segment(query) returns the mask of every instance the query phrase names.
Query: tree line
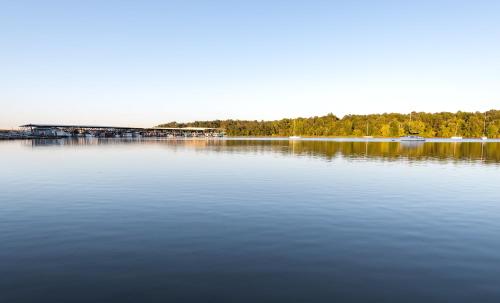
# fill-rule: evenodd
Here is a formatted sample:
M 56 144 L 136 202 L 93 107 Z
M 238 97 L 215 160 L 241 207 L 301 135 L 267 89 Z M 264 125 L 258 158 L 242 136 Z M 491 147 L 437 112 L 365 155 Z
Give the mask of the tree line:
M 363 115 L 349 115 L 339 118 L 331 113 L 324 116 L 318 116 L 306 118 L 301 117 L 292 119 L 288 118 L 270 121 L 244 120 L 226 120 L 198 121 L 186 123 L 171 122 L 159 125 L 159 127 L 211 127 L 224 129 L 227 135 L 232 136 L 336 136 L 358 137 L 363 136 L 388 137 L 397 137 L 407 135 L 418 135 L 426 137 L 444 137 L 459 136 L 471 138 L 485 136 L 492 138 L 500 138 L 500 110 L 492 110 L 485 112 L 464 112 L 460 111 L 455 113 L 445 112 L 434 113 L 414 112 L 409 114 L 391 113 Z

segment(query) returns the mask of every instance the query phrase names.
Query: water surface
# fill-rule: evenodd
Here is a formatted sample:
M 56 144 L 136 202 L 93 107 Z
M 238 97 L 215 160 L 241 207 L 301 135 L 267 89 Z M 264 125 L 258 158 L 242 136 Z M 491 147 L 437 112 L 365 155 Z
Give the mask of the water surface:
M 500 181 L 500 142 L 436 142 L 416 143 L 310 140 L 164 140 L 84 139 L 63 140 L 3 141 L 0 145 L 0 302 L 416 302 L 500 302 Z

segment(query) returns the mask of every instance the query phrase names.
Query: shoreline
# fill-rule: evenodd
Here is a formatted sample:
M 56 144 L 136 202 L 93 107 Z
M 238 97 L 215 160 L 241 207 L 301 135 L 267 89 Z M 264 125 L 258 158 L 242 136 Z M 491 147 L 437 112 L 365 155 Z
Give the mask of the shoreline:
M 254 140 L 277 141 L 290 141 L 294 142 L 303 141 L 345 142 L 397 142 L 407 144 L 422 144 L 426 142 L 443 143 L 500 143 L 500 138 L 489 138 L 485 140 L 478 138 L 467 138 L 457 139 L 432 137 L 434 138 L 426 138 L 422 141 L 404 141 L 397 137 L 375 137 L 371 138 L 359 137 L 328 137 L 324 136 L 312 137 L 310 136 L 291 139 L 289 137 L 275 136 L 236 136 L 214 137 L 174 137 L 170 138 L 164 137 L 136 137 L 132 138 L 124 137 L 115 138 L 111 137 L 107 138 L 93 137 L 46 137 L 24 136 L 15 136 L 11 137 L 0 137 L 0 141 L 25 140 L 59 140 L 63 139 L 70 140 L 76 140 L 80 139 L 89 140 L 162 140 L 168 141 L 169 140 Z

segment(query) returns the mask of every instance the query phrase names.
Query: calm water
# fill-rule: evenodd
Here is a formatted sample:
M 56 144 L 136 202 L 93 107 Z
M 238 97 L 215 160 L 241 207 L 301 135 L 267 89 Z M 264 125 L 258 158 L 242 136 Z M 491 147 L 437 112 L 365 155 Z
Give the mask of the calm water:
M 274 140 L 236 140 L 136 141 L 93 140 L 28 141 L 0 141 L 0 302 L 476 302 L 500 302 L 500 143 L 427 143 L 302 141 Z

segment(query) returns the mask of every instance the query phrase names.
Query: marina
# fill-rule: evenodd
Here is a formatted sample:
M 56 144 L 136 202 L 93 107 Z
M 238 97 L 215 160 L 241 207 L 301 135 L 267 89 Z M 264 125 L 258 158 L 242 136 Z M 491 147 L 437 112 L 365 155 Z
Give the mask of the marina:
M 223 129 L 198 127 L 171 128 L 157 127 L 148 128 L 134 127 L 108 126 L 84 125 L 39 124 L 26 124 L 20 126 L 21 130 L 4 131 L 0 133 L 0 139 L 33 139 L 56 138 L 81 137 L 92 138 L 92 137 L 101 138 L 131 138 L 152 137 L 175 138 L 184 137 L 207 138 L 217 138 L 224 137 L 225 133 Z
M 228 303 L 297 303 L 301 302 L 386 303 L 500 303 L 500 125 L 498 55 L 500 28 L 500 1 L 344 1 L 149 1 L 8 1 L 0 11 L 3 33 L 0 102 L 0 303 L 133 303 L 137 302 Z

